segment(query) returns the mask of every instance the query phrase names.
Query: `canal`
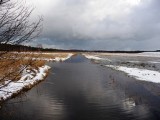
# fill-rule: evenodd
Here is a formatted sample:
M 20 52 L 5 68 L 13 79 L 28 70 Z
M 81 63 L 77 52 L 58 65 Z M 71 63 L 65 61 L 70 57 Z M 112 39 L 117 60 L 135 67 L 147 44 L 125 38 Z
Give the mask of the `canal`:
M 160 120 L 160 85 L 148 82 L 138 81 L 132 78 L 121 72 L 110 69 L 99 64 L 94 63 L 94 61 L 91 61 L 80 55 L 76 55 L 64 62 L 58 63 L 48 63 L 52 67 L 48 76 L 45 81 L 42 82 L 29 91 L 10 100 L 1 105 L 0 110 L 0 120 L 136 120 Z

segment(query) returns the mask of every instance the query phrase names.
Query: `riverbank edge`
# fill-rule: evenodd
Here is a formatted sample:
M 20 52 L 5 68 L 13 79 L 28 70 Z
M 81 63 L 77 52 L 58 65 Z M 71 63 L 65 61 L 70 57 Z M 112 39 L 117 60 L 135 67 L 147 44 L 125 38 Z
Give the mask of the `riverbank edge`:
M 24 76 L 22 76 L 22 77 L 19 81 L 15 82 L 12 82 L 7 85 L 9 86 L 5 86 L 3 89 L 3 86 L 0 90 L 0 92 L 3 92 L 4 94 L 5 95 L 1 94 L 0 97 L 0 104 L 12 98 L 14 98 L 18 95 L 27 91 L 31 89 L 35 86 L 41 82 L 45 80 L 49 73 L 49 70 L 52 68 L 47 65 L 43 65 L 45 66 L 39 67 L 38 71 L 35 76 L 31 79 L 29 81 L 31 82 L 25 82 L 28 80 L 24 81 L 26 80 L 20 80 L 23 79 Z M 14 91 L 13 88 L 13 87 L 17 85 L 17 83 L 20 84 L 17 89 L 16 91 L 16 86 Z M 9 89 L 8 89 L 10 84 L 11 88 Z M 6 89 L 6 91 L 3 90 Z M 30 73 L 29 75 L 31 75 Z
M 20 94 L 26 92 L 31 89 L 35 86 L 41 82 L 45 80 L 49 73 L 49 71 L 51 68 L 51 67 L 47 65 L 44 65 L 40 67 L 36 70 L 37 69 L 32 69 L 28 71 L 27 68 L 26 68 L 24 75 L 21 76 L 20 80 L 19 80 L 15 82 L 14 82 L 10 80 L 5 82 L 4 85 L 0 85 L 0 104 L 1 104 L 10 99 L 14 98 Z M 70 58 L 74 55 L 73 53 L 69 53 L 66 57 L 57 57 L 54 59 L 47 59 L 44 61 L 49 62 L 61 62 L 65 61 Z M 30 78 L 29 79 L 29 80 L 26 79 Z M 42 60 L 44 59 L 39 59 Z

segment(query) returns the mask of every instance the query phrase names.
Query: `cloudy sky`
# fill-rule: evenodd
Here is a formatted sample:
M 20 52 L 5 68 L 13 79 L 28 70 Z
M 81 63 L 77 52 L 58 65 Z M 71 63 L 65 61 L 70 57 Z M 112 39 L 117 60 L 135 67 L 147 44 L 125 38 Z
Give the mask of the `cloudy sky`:
M 54 48 L 73 49 L 78 49 L 115 50 L 153 50 L 160 49 L 160 0 L 32 0 L 35 7 L 34 16 L 42 15 L 44 19 L 43 25 L 44 29 L 40 37 L 32 43 L 32 45 L 42 43 L 44 47 Z

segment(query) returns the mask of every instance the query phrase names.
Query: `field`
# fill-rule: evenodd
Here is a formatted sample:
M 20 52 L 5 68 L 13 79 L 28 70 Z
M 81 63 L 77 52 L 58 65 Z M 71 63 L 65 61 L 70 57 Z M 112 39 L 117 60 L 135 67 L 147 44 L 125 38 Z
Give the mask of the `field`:
M 87 58 L 92 60 L 92 61 L 102 65 L 103 66 L 108 67 L 112 69 L 124 72 L 128 75 L 135 78 L 139 80 L 147 81 L 151 82 L 160 83 L 160 58 L 160 53 L 156 52 L 146 52 L 142 53 L 88 53 L 82 54 Z

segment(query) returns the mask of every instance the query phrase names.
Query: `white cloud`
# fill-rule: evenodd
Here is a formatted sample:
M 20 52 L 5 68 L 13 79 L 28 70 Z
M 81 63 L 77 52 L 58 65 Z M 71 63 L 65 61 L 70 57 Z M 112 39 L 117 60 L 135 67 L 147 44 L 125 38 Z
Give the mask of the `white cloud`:
M 157 41 L 157 34 L 159 38 L 159 35 L 156 31 L 160 30 L 156 20 L 160 17 L 157 12 L 158 7 L 155 7 L 157 0 L 75 0 L 44 0 L 46 1 L 40 0 L 33 0 L 33 3 L 37 6 L 36 13 L 41 13 L 44 17 L 44 28 L 43 37 L 49 38 L 58 44 L 58 39 L 62 45 L 61 41 L 66 42 L 72 42 L 71 40 L 75 41 L 80 39 L 84 44 L 84 41 L 93 41 L 99 42 L 106 43 L 116 40 L 117 44 L 122 41 L 128 44 L 132 39 L 132 42 L 143 41 L 147 40 L 147 41 L 151 38 Z M 77 42 L 74 42 L 69 44 L 71 45 Z M 152 38 L 156 35 L 156 39 Z

